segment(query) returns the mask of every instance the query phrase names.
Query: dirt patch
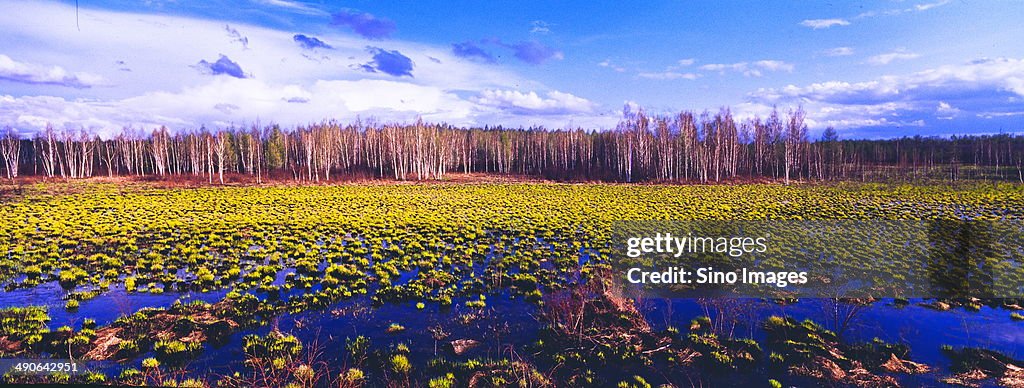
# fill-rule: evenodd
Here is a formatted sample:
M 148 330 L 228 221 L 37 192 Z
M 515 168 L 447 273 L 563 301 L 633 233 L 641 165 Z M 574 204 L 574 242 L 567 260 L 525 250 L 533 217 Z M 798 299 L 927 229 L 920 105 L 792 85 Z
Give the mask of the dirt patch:
M 660 186 L 683 185 L 736 185 L 759 184 L 784 184 L 782 180 L 763 178 L 732 178 L 719 181 L 703 182 L 694 180 L 650 181 L 632 183 L 613 181 L 566 179 L 554 179 L 522 174 L 475 173 L 447 172 L 442 179 L 415 180 L 414 178 L 402 181 L 389 177 L 381 177 L 369 172 L 358 172 L 332 175 L 330 180 L 311 181 L 301 175 L 298 180 L 290 171 L 276 171 L 259 177 L 241 173 L 225 172 L 222 183 L 219 175 L 195 175 L 191 174 L 159 175 L 126 175 L 112 176 L 98 175 L 90 178 L 72 179 L 57 177 L 23 176 L 11 181 L 0 182 L 0 202 L 23 186 L 47 183 L 47 194 L 58 194 L 79 192 L 75 183 L 89 183 L 114 184 L 130 186 L 135 185 L 160 188 L 244 187 L 253 186 L 306 186 L 329 185 L 401 185 L 418 184 L 422 185 L 543 183 L 633 185 L 651 185 Z M 791 184 L 805 185 L 822 183 L 792 181 Z
M 926 373 L 931 370 L 927 365 L 907 360 L 901 360 L 894 354 L 890 354 L 890 359 L 881 365 L 882 369 L 892 373 L 898 373 L 919 374 Z
M 189 342 L 199 343 L 224 339 L 239 326 L 234 320 L 213 315 L 214 305 L 190 306 L 186 311 L 175 312 L 168 310 L 144 310 L 97 330 L 95 338 L 90 342 L 90 350 L 82 356 L 87 359 L 97 360 L 124 359 L 144 351 L 157 340 Z M 121 348 L 121 344 L 126 341 L 134 341 L 134 347 Z
M 120 344 L 124 341 L 118 335 L 122 334 L 123 328 L 111 328 L 99 331 L 96 337 L 91 344 L 92 349 L 82 356 L 86 359 L 98 360 L 109 359 L 111 356 L 118 351 Z

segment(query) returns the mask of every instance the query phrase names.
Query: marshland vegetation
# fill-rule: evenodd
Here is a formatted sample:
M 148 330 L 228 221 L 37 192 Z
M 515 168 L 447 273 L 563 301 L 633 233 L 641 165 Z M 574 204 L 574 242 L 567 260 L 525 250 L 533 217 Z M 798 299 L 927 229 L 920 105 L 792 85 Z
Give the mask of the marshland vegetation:
M 942 351 L 957 367 L 948 369 L 916 360 L 922 352 L 896 340 L 860 340 L 824 314 L 796 319 L 802 300 L 690 301 L 703 309 L 683 317 L 666 312 L 662 323 L 653 316 L 671 306 L 622 288 L 605 262 L 612 253 L 611 228 L 616 220 L 937 219 L 1018 220 L 1024 212 L 1024 190 L 1013 184 L 917 185 L 876 184 L 688 186 L 523 183 L 165 188 L 145 183 L 36 183 L 0 200 L 0 273 L 5 295 L 0 317 L 0 354 L 4 357 L 51 357 L 103 361 L 86 375 L 48 377 L 53 382 L 251 386 L 255 385 L 342 386 L 412 385 L 449 386 L 557 386 L 691 384 L 739 378 L 755 384 L 823 382 L 869 386 L 889 385 L 924 375 L 974 382 L 1013 382 L 1020 364 L 1012 355 L 960 345 Z M 936 314 L 995 314 L 1003 325 L 1020 328 L 1018 300 L 942 300 L 947 312 L 889 301 L 836 301 L 846 309 L 862 305 L 900 315 L 904 309 L 921 309 Z M 112 295 L 129 300 L 158 298 L 167 304 L 117 313 L 92 304 Z M 6 382 L 32 381 L 27 376 L 7 375 Z M 194 295 L 216 295 L 209 300 L 197 300 Z M 941 330 L 960 330 L 953 323 Z

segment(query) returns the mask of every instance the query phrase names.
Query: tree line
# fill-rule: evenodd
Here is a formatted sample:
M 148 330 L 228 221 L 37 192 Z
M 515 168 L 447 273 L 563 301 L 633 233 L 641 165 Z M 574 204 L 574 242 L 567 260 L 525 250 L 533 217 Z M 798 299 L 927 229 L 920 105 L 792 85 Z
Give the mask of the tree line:
M 810 139 L 803 109 L 773 110 L 768 117 L 736 120 L 727 107 L 713 113 L 684 111 L 673 115 L 652 115 L 626 107 L 617 127 L 609 130 L 482 127 L 466 128 L 420 122 L 409 124 L 340 123 L 332 120 L 288 129 L 275 125 L 172 131 L 164 127 L 149 131 L 128 127 L 112 138 L 104 139 L 85 130 L 56 130 L 50 126 L 25 140 L 8 126 L 0 132 L 0 163 L 9 179 L 24 175 L 75 179 L 97 176 L 199 176 L 211 183 L 225 183 L 225 174 L 246 174 L 259 183 L 269 178 L 321 182 L 359 177 L 374 177 L 401 180 L 436 180 L 452 172 L 513 174 L 568 181 L 581 180 L 628 182 L 718 182 L 739 179 L 805 180 L 980 179 L 1024 181 L 1021 170 L 1024 153 L 1024 137 L 1017 135 L 996 135 L 940 137 L 907 137 L 883 140 L 840 139 L 833 128 L 827 128 L 819 138 Z

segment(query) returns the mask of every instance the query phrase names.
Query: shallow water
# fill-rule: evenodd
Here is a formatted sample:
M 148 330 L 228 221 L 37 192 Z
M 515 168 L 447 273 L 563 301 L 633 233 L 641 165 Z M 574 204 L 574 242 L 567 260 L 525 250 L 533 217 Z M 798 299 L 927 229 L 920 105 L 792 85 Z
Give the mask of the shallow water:
M 443 309 L 432 303 L 419 311 L 413 302 L 370 307 L 368 296 L 359 296 L 336 304 L 324 310 L 282 315 L 263 327 L 236 332 L 219 344 L 206 344 L 204 352 L 187 366 L 190 375 L 205 377 L 226 375 L 243 368 L 242 338 L 249 334 L 265 334 L 274 328 L 297 336 L 306 346 L 320 349 L 319 360 L 338 368 L 346 365 L 345 339 L 362 335 L 371 339 L 371 349 L 387 351 L 401 342 L 409 346 L 412 364 L 422 366 L 440 354 L 454 360 L 507 357 L 510 349 L 520 349 L 536 340 L 540 324 L 536 318 L 537 306 L 503 293 L 487 295 L 487 307 L 482 310 L 463 307 L 468 298 L 455 298 L 453 307 Z M 940 350 L 942 345 L 991 349 L 1018 358 L 1024 353 L 1024 322 L 1010 320 L 1010 311 L 984 306 L 977 312 L 956 308 L 947 311 L 938 311 L 917 305 L 923 300 L 913 300 L 906 306 L 895 305 L 892 300 L 881 300 L 861 310 L 841 335 L 846 342 L 866 342 L 876 338 L 909 346 L 911 360 L 938 368 L 935 372 L 924 376 L 900 376 L 905 382 L 916 383 L 934 382 L 948 374 L 949 361 Z M 199 293 L 126 293 L 122 287 L 114 287 L 92 299 L 83 301 L 76 311 L 67 311 L 61 298 L 66 292 L 54 281 L 36 287 L 0 293 L 0 307 L 42 305 L 49 307 L 51 329 L 66 325 L 79 329 L 84 318 L 94 318 L 101 327 L 126 314 L 147 307 L 169 307 L 176 301 L 200 300 L 212 303 L 223 299 L 228 290 Z M 685 331 L 692 319 L 707 314 L 717 318 L 717 312 L 696 299 L 641 299 L 636 304 L 655 329 L 673 326 Z M 807 299 L 785 306 L 762 300 L 743 300 L 745 317 L 759 323 L 772 314 L 790 316 L 799 320 L 812 319 L 835 331 L 825 317 L 830 304 L 822 299 Z M 481 345 L 461 356 L 453 356 L 445 345 L 456 338 L 481 340 Z M 736 337 L 764 340 L 764 332 L 759 327 L 740 324 L 732 331 Z M 122 365 L 105 363 L 100 367 L 111 375 L 128 366 L 137 367 L 145 355 Z M 469 324 L 459 323 L 459 315 L 473 311 L 483 311 L 483 317 Z M 437 342 L 428 328 L 442 326 L 450 335 Z M 407 328 L 398 334 L 385 332 L 392 322 Z
M 143 308 L 157 308 L 168 307 L 178 300 L 185 302 L 196 300 L 212 303 L 223 299 L 229 290 L 220 290 L 203 293 L 199 292 L 167 292 L 160 294 L 134 292 L 129 294 L 122 285 L 111 286 L 109 290 L 91 299 L 82 301 L 77 309 L 73 311 L 66 310 L 64 296 L 68 293 L 55 280 L 34 287 L 0 292 L 0 308 L 16 306 L 47 306 L 50 319 L 49 328 L 54 329 L 65 325 L 78 329 L 85 318 L 93 318 L 100 327 L 112 322 L 121 316 L 133 313 Z
M 968 311 L 962 308 L 940 311 L 921 306 L 922 299 L 911 300 L 908 306 L 896 306 L 890 298 L 873 303 L 857 313 L 841 336 L 844 341 L 855 343 L 868 342 L 875 338 L 891 343 L 907 345 L 910 350 L 909 359 L 935 368 L 934 372 L 923 376 L 896 376 L 909 383 L 934 382 L 949 375 L 950 360 L 940 351 L 943 344 L 955 347 L 977 347 L 997 351 L 1018 359 L 1024 354 L 1024 322 L 1011 320 L 1009 310 L 984 306 L 978 311 Z M 705 309 L 697 299 L 655 299 L 640 303 L 649 322 L 656 328 L 663 328 L 672 325 L 684 331 L 693 318 L 705 315 Z M 810 319 L 823 324 L 828 329 L 835 331 L 827 322 L 826 312 L 832 305 L 824 299 L 802 299 L 798 302 L 785 306 L 761 300 L 746 300 L 752 305 L 750 314 L 760 322 L 772 315 L 789 316 L 799 320 Z M 766 336 L 763 330 L 741 326 L 735 330 L 734 335 L 743 338 L 752 338 L 762 343 Z

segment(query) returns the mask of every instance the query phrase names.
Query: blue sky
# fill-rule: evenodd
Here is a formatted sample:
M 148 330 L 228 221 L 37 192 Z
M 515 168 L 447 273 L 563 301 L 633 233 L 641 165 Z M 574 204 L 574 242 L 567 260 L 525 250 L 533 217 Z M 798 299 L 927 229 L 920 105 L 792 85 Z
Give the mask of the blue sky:
M 859 138 L 1024 131 L 1024 28 L 1024 2 L 943 0 L 839 2 L 766 1 L 757 3 L 712 1 L 618 2 L 476 1 L 418 2 L 258 0 L 229 1 L 114 1 L 80 0 L 77 16 L 74 2 L 0 0 L 0 105 L 0 123 L 30 133 L 49 124 L 59 128 L 87 128 L 108 136 L 126 125 L 147 129 L 160 124 L 176 129 L 274 122 L 289 126 L 330 119 L 404 123 L 417 118 L 463 126 L 483 125 L 614 128 L 626 103 L 658 114 L 729 107 L 738 118 L 765 117 L 775 104 L 782 110 L 803 105 L 813 135 L 833 125 L 844 138 Z

